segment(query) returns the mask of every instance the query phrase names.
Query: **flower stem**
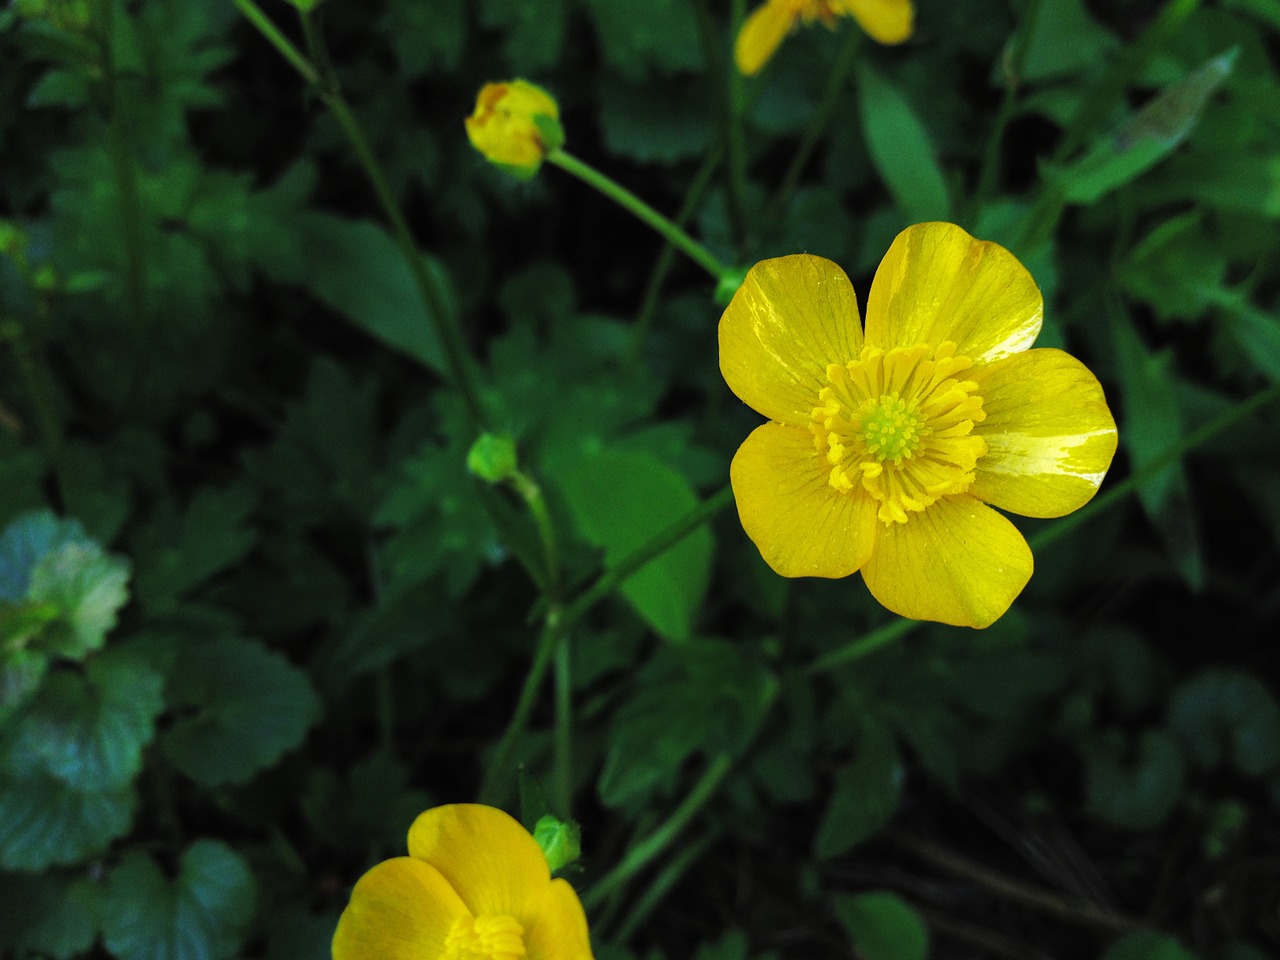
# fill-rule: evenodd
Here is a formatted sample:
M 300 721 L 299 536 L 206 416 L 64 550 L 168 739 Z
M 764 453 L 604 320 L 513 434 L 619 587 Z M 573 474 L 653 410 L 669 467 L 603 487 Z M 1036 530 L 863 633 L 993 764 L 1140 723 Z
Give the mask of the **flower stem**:
M 863 658 L 894 642 L 921 624 L 918 620 L 900 619 L 883 625 L 867 634 L 822 656 L 805 668 L 804 673 L 811 675 L 828 671 Z
M 619 925 L 617 933 L 610 937 L 610 942 L 622 944 L 642 925 L 649 915 L 690 867 L 697 862 L 721 835 L 723 829 L 717 824 L 701 837 L 686 845 L 666 864 L 656 878 L 636 899 L 634 905 Z
M 661 234 L 671 244 L 682 251 L 718 281 L 730 271 L 705 247 L 693 239 L 682 229 L 618 183 L 577 158 L 560 149 L 549 153 L 545 159 L 578 178 L 619 204 Z
M 828 79 L 822 101 L 813 115 L 766 215 L 766 222 L 775 222 L 781 217 L 818 142 L 826 132 L 835 113 L 861 43 L 861 30 L 845 30 L 846 37 Z
M 525 472 L 517 470 L 509 481 L 529 509 L 538 530 L 543 549 L 545 572 L 545 590 L 551 606 L 557 606 L 561 599 L 561 576 L 555 528 L 539 484 Z
M 619 864 L 594 883 L 582 898 L 583 906 L 589 910 L 599 906 L 607 896 L 650 863 L 669 846 L 712 797 L 732 767 L 732 757 L 722 752 L 714 758 L 699 780 L 681 803 L 658 829 L 634 845 Z
M 411 272 L 429 318 L 444 350 L 453 381 L 461 393 L 473 426 L 483 430 L 486 421 L 468 357 L 441 286 L 428 270 L 383 170 L 372 150 L 363 129 L 332 78 L 324 76 L 271 22 L 252 0 L 232 0 L 246 18 L 285 58 L 309 84 L 313 85 L 339 125 L 360 162 Z M 308 39 L 320 49 L 318 34 L 311 32 Z
M 554 752 L 555 758 L 555 795 L 559 814 L 563 817 L 570 817 L 572 810 L 573 783 L 572 770 L 573 746 L 572 673 L 570 638 L 565 632 L 559 637 L 554 656 L 555 718 Z
M 741 149 L 741 112 L 738 108 L 741 93 L 737 88 L 738 77 L 735 70 L 726 71 L 720 52 L 719 39 L 708 0 L 697 0 L 695 6 L 707 77 L 724 78 L 723 82 L 713 82 L 713 99 L 722 150 L 730 157 L 727 187 L 729 221 L 735 252 L 740 254 L 745 242 L 748 227 L 745 212 L 745 172 L 740 161 Z
M 1280 397 L 1280 383 L 1276 383 L 1250 396 L 1185 436 L 1182 440 L 1165 451 L 1106 492 L 1075 512 L 1059 519 L 1029 539 L 1030 546 L 1037 549 L 1047 546 L 1124 497 L 1134 492 L 1144 484 L 1190 451 L 1206 442 L 1239 420 Z
M 517 740 L 523 732 L 560 640 L 558 618 L 553 610 L 548 616 L 548 622 L 541 635 L 538 648 L 521 690 L 515 710 L 491 758 L 479 794 L 480 802 L 494 804 L 501 800 L 500 779 L 504 773 L 511 753 Z
M 598 602 L 622 584 L 630 576 L 679 542 L 713 517 L 733 500 L 732 487 L 726 486 L 626 556 L 602 574 L 592 586 L 571 603 L 563 613 L 562 622 L 566 626 L 572 624 Z

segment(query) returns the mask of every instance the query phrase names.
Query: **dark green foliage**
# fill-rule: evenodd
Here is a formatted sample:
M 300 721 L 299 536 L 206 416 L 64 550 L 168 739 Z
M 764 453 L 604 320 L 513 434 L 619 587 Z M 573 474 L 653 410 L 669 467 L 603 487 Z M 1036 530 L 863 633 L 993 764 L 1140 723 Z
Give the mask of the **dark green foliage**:
M 374 861 L 401 854 L 412 819 L 430 804 L 477 800 L 540 644 L 551 637 L 548 676 L 488 800 L 521 812 L 585 899 L 600 960 L 1019 956 L 1077 960 L 1259 960 L 1280 955 L 1274 892 L 1280 888 L 1280 715 L 1274 671 L 1280 452 L 1275 396 L 1241 404 L 1280 381 L 1280 17 L 1273 0 L 917 2 L 915 36 L 900 48 L 874 45 L 849 18 L 795 29 L 757 78 L 730 77 L 735 4 L 697 0 L 392 0 L 261 5 L 321 75 L 311 87 L 228 1 L 20 0 L 0 8 L 0 914 L 4 959 L 295 960 L 322 958 L 353 883 Z M 1120 426 L 1121 451 L 1102 490 L 1128 491 L 1073 527 L 1016 519 L 1035 547 L 1036 576 L 1010 613 L 984 633 L 891 621 L 858 582 L 778 579 L 725 507 L 617 584 L 610 573 L 725 486 L 734 450 L 761 420 L 731 395 L 717 368 L 716 320 L 737 279 L 758 259 L 804 251 L 840 261 L 864 305 L 876 264 L 903 225 L 938 217 L 1009 247 L 1032 272 L 1046 299 L 1040 346 L 1067 349 L 1097 372 Z M 661 270 L 662 239 L 549 163 L 519 184 L 472 151 L 462 127 L 482 83 L 518 76 L 558 97 L 569 149 L 675 218 L 731 269 L 721 284 L 678 257 Z M 470 405 L 438 318 L 454 323 L 478 394 Z M 365 134 L 363 161 L 333 107 L 338 89 Z M 501 438 L 484 472 L 467 463 L 481 435 Z M 367 180 L 366 159 L 384 171 L 386 196 Z M 411 239 L 398 234 L 385 203 L 402 210 Z M 310 7 L 313 48 L 296 16 Z

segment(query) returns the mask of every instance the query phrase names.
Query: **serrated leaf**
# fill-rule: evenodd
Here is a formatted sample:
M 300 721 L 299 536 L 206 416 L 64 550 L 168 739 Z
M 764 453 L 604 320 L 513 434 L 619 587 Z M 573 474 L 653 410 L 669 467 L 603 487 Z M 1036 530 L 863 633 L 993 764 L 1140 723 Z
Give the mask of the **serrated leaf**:
M 604 548 L 607 568 L 698 505 L 698 499 L 682 475 L 645 453 L 607 450 L 561 467 L 552 478 L 562 492 L 580 534 L 591 543 Z M 622 593 L 649 624 L 667 639 L 681 642 L 689 638 L 708 583 L 713 545 L 711 533 L 703 526 L 629 577 L 622 585 Z
M 89 951 L 99 933 L 103 895 L 102 887 L 87 877 L 54 873 L 36 876 L 0 876 L 0 943 L 17 951 L 19 955 L 30 953 L 66 960 Z
M 850 938 L 861 960 L 924 960 L 928 953 L 929 943 L 928 930 L 918 911 L 894 892 L 868 892 L 854 896 L 838 895 L 832 900 L 835 911 Z
M 381 23 L 382 32 L 391 42 L 400 66 L 400 75 L 405 79 L 415 79 L 433 69 L 448 71 L 455 69 L 463 51 L 467 33 L 467 5 L 464 0 L 434 0 L 429 5 L 416 0 L 391 0 Z
M 51 777 L 39 775 L 18 780 L 0 779 L 0 870 L 40 871 L 52 866 L 76 863 L 103 850 L 114 840 L 128 832 L 137 798 L 131 787 L 109 792 L 80 792 Z
M 1157 226 L 1128 254 L 1118 271 L 1119 277 L 1128 292 L 1151 305 L 1161 319 L 1194 321 L 1203 319 L 1215 299 L 1215 291 L 1220 291 L 1227 274 L 1227 261 L 1220 249 L 1218 238 L 1205 229 L 1203 210 L 1193 210 L 1170 218 Z
M 222 841 L 200 840 L 188 847 L 181 859 L 178 876 L 170 881 L 150 857 L 136 850 L 126 855 L 112 872 L 106 887 L 103 928 L 104 945 L 119 960 L 224 960 L 238 952 L 244 930 L 255 911 L 255 883 L 243 859 Z
M 162 749 L 176 768 L 205 787 L 245 781 L 298 745 L 319 714 L 320 704 L 306 675 L 278 654 L 253 641 L 227 638 L 187 646 L 178 655 L 168 679 L 168 701 L 182 711 L 161 741 Z
M 15 650 L 0 657 L 0 721 L 5 720 L 10 712 L 16 709 L 34 694 L 48 666 L 48 659 L 42 654 L 27 650 Z M 5 636 L 0 630 L 0 641 Z
M 1184 761 L 1176 742 L 1162 730 L 1146 730 L 1133 750 L 1119 737 L 1107 738 L 1086 756 L 1085 777 L 1086 806 L 1091 814 L 1119 827 L 1137 830 L 1153 829 L 1161 825 L 1180 801 L 1184 777 Z
M 1143 108 L 1130 116 L 1108 136 L 1104 138 L 1078 161 L 1061 174 L 1061 185 L 1068 203 L 1092 204 L 1109 192 L 1135 179 L 1170 153 L 1190 135 L 1210 97 L 1232 72 L 1239 49 L 1232 49 L 1212 59 L 1169 87 Z
M 897 808 L 903 780 L 903 771 L 893 735 L 883 722 L 868 715 L 864 719 L 857 753 L 852 761 L 837 774 L 834 788 L 815 837 L 815 854 L 821 858 L 830 858 L 847 851 L 872 836 L 887 823 Z
M 640 86 L 617 78 L 606 77 L 599 86 L 601 124 L 606 145 L 611 152 L 643 162 L 670 164 L 682 159 L 702 154 L 708 147 L 715 127 L 710 121 L 711 109 L 701 85 L 691 86 L 687 80 L 652 79 Z
M 1020 80 L 1034 82 L 1093 70 L 1111 52 L 1119 45 L 1115 37 L 1094 20 L 1079 0 L 1046 0 L 1036 6 L 1038 15 L 1029 33 L 1022 73 Z
M 906 97 L 893 85 L 863 63 L 858 67 L 858 92 L 862 127 L 868 150 L 880 176 L 906 220 L 912 222 L 949 219 L 950 210 L 948 189 L 928 134 Z
M 504 31 L 503 54 L 514 76 L 526 75 L 555 66 L 560 59 L 566 36 L 566 21 L 572 0 L 543 0 L 535 5 L 523 0 L 484 0 L 479 5 L 480 22 L 487 28 Z
M 77 791 L 113 791 L 130 783 L 140 770 L 142 750 L 154 736 L 154 720 L 164 706 L 161 677 L 146 665 L 127 656 L 106 653 L 93 658 L 82 673 L 62 669 L 48 676 L 15 731 L 17 748 L 37 757 L 47 773 Z
M 1243 671 L 1214 667 L 1182 683 L 1173 694 L 1169 706 L 1168 725 L 1179 734 L 1197 764 L 1209 769 L 1228 758 L 1240 771 L 1253 776 L 1264 776 L 1280 767 L 1280 706 L 1267 688 L 1255 677 Z
M 604 56 L 619 73 L 631 80 L 639 79 L 651 71 L 668 74 L 681 70 L 693 70 L 702 67 L 703 57 L 698 38 L 699 31 L 692 6 L 679 0 L 651 0 L 638 4 L 621 4 L 613 0 L 588 0 L 587 5 Z

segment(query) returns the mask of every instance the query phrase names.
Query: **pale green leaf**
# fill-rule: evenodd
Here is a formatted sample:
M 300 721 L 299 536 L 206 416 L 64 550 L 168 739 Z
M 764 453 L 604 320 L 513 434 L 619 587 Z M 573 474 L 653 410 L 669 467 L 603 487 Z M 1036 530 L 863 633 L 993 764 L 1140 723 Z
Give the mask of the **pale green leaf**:
M 852 895 L 837 895 L 834 899 L 834 909 L 862 960 L 924 960 L 928 953 L 929 943 L 928 930 L 918 911 L 895 893 L 883 891 Z

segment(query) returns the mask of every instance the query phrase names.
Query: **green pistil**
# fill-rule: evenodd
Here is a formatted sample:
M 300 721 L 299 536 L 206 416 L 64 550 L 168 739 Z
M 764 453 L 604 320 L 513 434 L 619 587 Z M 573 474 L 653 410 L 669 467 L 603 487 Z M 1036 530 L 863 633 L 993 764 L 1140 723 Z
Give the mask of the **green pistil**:
M 919 446 L 921 420 L 915 410 L 895 392 L 881 397 L 868 411 L 861 423 L 861 433 L 868 453 L 881 463 L 889 459 L 900 464 L 903 459 L 909 459 Z

